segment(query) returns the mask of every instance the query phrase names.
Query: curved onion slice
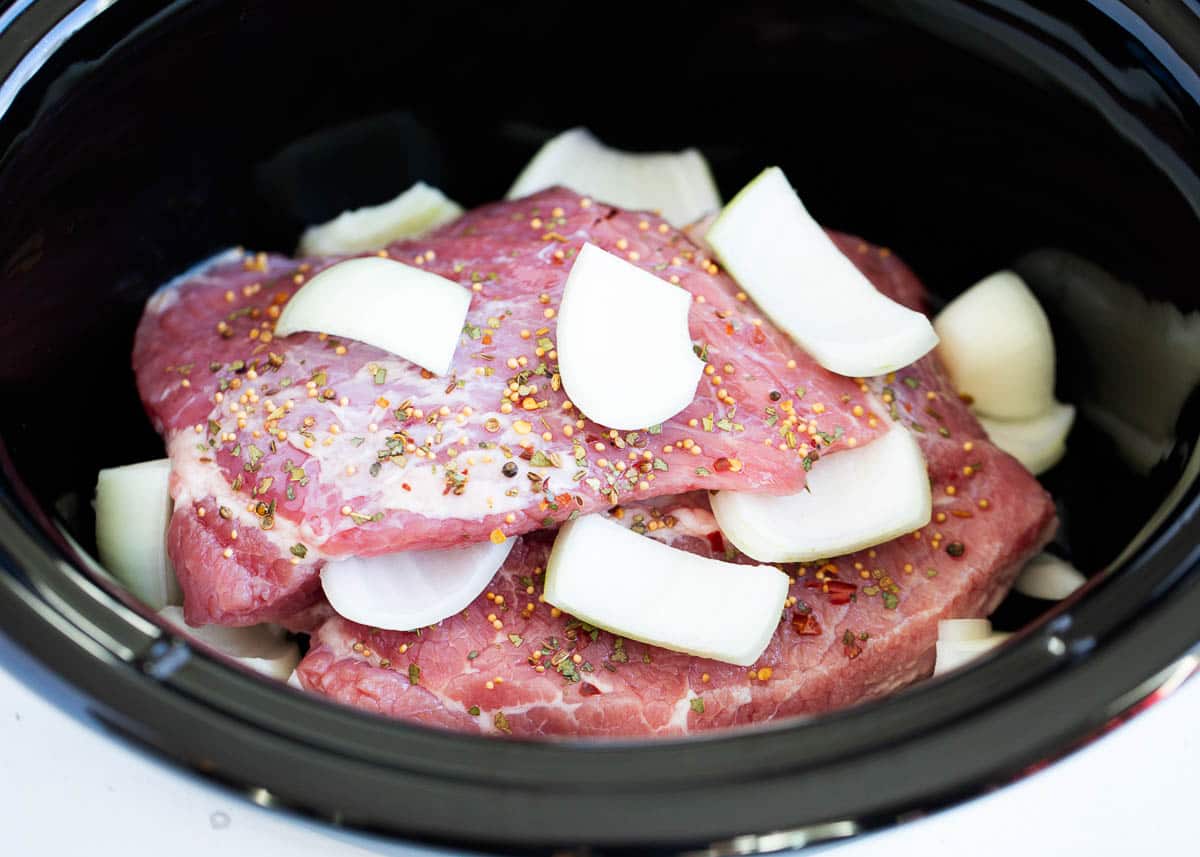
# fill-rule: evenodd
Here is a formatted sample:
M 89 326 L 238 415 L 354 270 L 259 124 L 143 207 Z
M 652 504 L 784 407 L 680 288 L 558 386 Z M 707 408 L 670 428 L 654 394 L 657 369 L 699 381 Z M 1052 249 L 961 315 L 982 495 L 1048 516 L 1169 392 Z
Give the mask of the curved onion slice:
M 441 550 L 407 551 L 370 557 L 355 557 L 326 563 L 321 574 L 322 587 L 331 605 L 339 615 L 357 623 L 385 630 L 413 630 L 434 624 L 466 607 L 486 588 L 511 551 L 515 540 L 510 538 L 499 544 L 488 542 Z
M 975 618 L 973 619 L 959 619 L 941 620 L 938 624 L 938 642 L 958 642 L 983 639 L 991 634 L 992 628 L 989 619 Z
M 1086 583 L 1087 579 L 1078 569 L 1061 559 L 1048 553 L 1043 553 L 1032 559 L 1021 572 L 1014 585 L 1014 589 L 1027 596 L 1045 600 L 1057 601 L 1066 598 Z
M 688 327 L 691 294 L 592 244 L 585 244 L 574 262 L 566 282 L 558 315 L 557 346 L 562 383 L 572 402 L 591 419 L 612 429 L 633 430 L 664 422 L 693 402 L 704 365 L 696 356 Z M 619 350 L 619 359 L 629 366 L 652 367 L 653 383 L 614 383 L 614 362 Z M 624 333 L 633 314 L 642 320 L 636 337 Z
M 1022 420 L 1001 420 L 979 415 L 979 420 L 993 443 L 1019 460 L 1032 473 L 1037 475 L 1052 468 L 1066 454 L 1066 439 L 1074 423 L 1075 407 L 1055 401 L 1047 412 L 1039 416 Z
M 1040 304 L 1023 280 L 1011 271 L 1000 271 L 981 280 L 949 303 L 935 318 L 934 327 L 940 339 L 939 352 L 957 389 L 973 399 L 975 409 L 990 417 L 1008 420 L 1031 419 L 1047 413 L 1054 402 L 1055 349 L 1049 322 Z
M 299 646 L 294 642 L 288 642 L 277 654 L 268 658 L 238 658 L 240 663 L 262 674 L 279 681 L 286 681 L 294 672 L 300 660 Z
M 699 151 L 691 148 L 680 152 L 630 153 L 606 146 L 585 128 L 574 128 L 560 134 L 544 144 L 516 180 L 505 198 L 516 199 L 559 184 L 569 187 L 579 193 L 592 195 L 603 201 L 629 209 L 659 211 L 670 223 L 681 226 L 721 207 L 721 199 L 707 162 Z
M 357 253 L 381 248 L 392 242 L 420 236 L 459 217 L 464 210 L 438 190 L 420 181 L 387 203 L 344 212 L 333 220 L 306 229 L 301 238 L 298 251 L 299 255 L 325 255 Z
M 158 615 L 174 627 L 227 655 L 237 658 L 249 658 L 270 659 L 282 653 L 287 648 L 286 632 L 279 626 L 266 624 L 244 627 L 235 627 L 215 625 L 192 626 L 186 622 L 182 608 L 175 606 L 168 606 L 158 611 Z
M 547 602 L 590 624 L 628 638 L 673 650 L 744 666 L 752 664 L 762 654 L 778 626 L 788 588 L 788 577 L 773 566 L 740 565 L 702 557 L 661 543 L 651 538 L 637 534 L 618 523 L 595 514 L 579 518 L 561 527 L 547 564 L 544 594 Z M 624 569 L 633 574 L 633 589 L 619 572 Z
M 985 654 L 1011 636 L 1007 633 L 992 632 L 990 620 L 982 619 L 954 619 L 939 621 L 934 675 L 939 675 L 957 668 Z
M 264 675 L 282 681 L 286 680 L 300 660 L 299 646 L 286 638 L 286 632 L 278 626 L 266 624 L 247 627 L 231 627 L 216 625 L 192 626 L 186 623 L 181 608 L 169 606 L 159 611 L 159 616 L 189 636 L 233 658 L 243 665 Z
M 764 171 L 727 204 L 704 237 L 734 278 L 768 316 L 829 371 L 852 377 L 875 376 L 907 366 L 934 348 L 939 340 L 927 318 L 881 294 L 839 249 L 806 210 L 781 169 L 773 167 Z
M 102 564 L 139 599 L 155 610 L 180 601 L 181 594 L 166 548 L 166 532 L 172 509 L 172 501 L 169 492 L 170 463 L 166 458 L 99 471 L 95 503 L 97 549 Z
M 275 326 L 275 336 L 285 337 L 301 331 L 318 332 L 354 339 L 401 356 L 438 375 L 448 372 L 461 335 L 471 297 L 470 291 L 443 277 L 381 256 L 345 260 L 320 272 L 299 289 L 286 304 Z
M 806 490 L 785 496 L 722 491 L 711 496 L 712 509 L 722 533 L 742 552 L 761 562 L 801 562 L 836 556 L 879 544 L 918 529 L 930 521 L 932 501 L 924 456 L 908 430 L 897 426 L 866 446 L 840 452 L 820 461 L 808 475 Z

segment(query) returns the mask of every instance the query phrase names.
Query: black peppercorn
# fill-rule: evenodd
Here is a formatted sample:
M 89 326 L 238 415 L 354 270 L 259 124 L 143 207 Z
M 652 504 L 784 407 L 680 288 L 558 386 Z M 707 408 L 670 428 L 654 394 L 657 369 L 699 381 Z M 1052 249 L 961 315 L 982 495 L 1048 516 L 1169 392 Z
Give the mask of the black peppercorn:
M 510 478 L 516 476 L 518 471 L 518 467 L 516 463 L 510 460 L 503 465 L 502 470 L 503 475 Z

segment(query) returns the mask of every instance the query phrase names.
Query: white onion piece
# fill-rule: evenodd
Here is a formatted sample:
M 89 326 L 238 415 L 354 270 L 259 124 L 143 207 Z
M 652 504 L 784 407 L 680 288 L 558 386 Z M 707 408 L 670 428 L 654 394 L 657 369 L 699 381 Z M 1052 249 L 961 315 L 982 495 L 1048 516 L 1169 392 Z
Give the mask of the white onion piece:
M 505 198 L 516 199 L 556 185 L 563 185 L 575 191 L 627 209 L 657 211 L 672 224 L 681 226 L 721 207 L 721 199 L 707 162 L 699 151 L 692 149 L 677 152 L 629 153 L 606 146 L 585 128 L 575 128 L 560 134 L 544 144 L 518 177 Z
M 862 447 L 841 451 L 819 461 L 808 475 L 807 489 L 790 495 L 770 495 L 722 490 L 711 496 L 712 509 L 723 535 L 744 553 L 760 562 L 802 562 L 836 556 L 882 543 L 925 526 L 930 520 L 932 504 L 927 467 L 918 444 L 907 430 L 895 425 L 883 436 Z
M 286 680 L 294 670 L 300 659 L 299 647 L 295 642 L 287 639 L 285 630 L 279 626 L 268 624 L 244 627 L 232 627 L 217 625 L 192 626 L 185 621 L 182 609 L 175 606 L 168 606 L 157 612 L 162 619 L 188 636 L 232 658 L 241 664 L 259 673 L 281 681 Z
M 300 660 L 299 646 L 294 642 L 288 642 L 277 654 L 268 658 L 238 658 L 239 663 L 259 673 L 279 681 L 287 681 L 294 672 Z
M 1033 598 L 1054 601 L 1065 599 L 1086 583 L 1087 579 L 1079 570 L 1063 560 L 1051 554 L 1042 553 L 1029 562 L 1018 577 L 1014 585 L 1016 591 Z
M 959 619 L 941 620 L 938 624 L 938 642 L 957 642 L 984 639 L 991 634 L 992 628 L 990 620 L 981 618 L 973 618 L 969 619 Z
M 325 255 L 358 253 L 382 248 L 395 241 L 418 237 L 461 216 L 463 209 L 438 190 L 422 182 L 418 182 L 403 193 L 383 204 L 346 211 L 331 221 L 307 228 L 300 239 L 298 255 Z
M 158 611 L 158 615 L 175 628 L 223 653 L 236 658 L 254 658 L 267 659 L 274 658 L 285 650 L 288 644 L 285 630 L 278 626 L 269 624 L 241 627 L 235 627 L 212 624 L 200 626 L 194 626 L 187 623 L 181 608 L 176 606 L 168 606 Z
M 1035 418 L 1047 413 L 1054 403 L 1055 349 L 1049 322 L 1040 304 L 1023 280 L 1011 271 L 1000 271 L 978 282 L 948 304 L 934 320 L 934 327 L 941 341 L 938 350 L 957 389 L 972 398 L 977 412 L 996 419 L 1019 420 Z
M 983 619 L 956 619 L 939 621 L 934 676 L 939 675 L 957 668 L 985 654 L 1008 638 L 1011 634 L 992 631 L 990 621 Z
M 589 418 L 607 427 L 630 431 L 662 423 L 692 403 L 705 364 L 695 355 L 688 325 L 691 294 L 592 244 L 585 244 L 574 262 L 566 282 L 558 314 L 557 347 L 562 384 L 572 403 Z M 651 368 L 652 383 L 616 383 L 614 374 L 621 365 Z M 624 335 L 632 313 L 641 319 L 636 337 Z
M 1058 463 L 1066 453 L 1066 439 L 1074 423 L 1075 407 L 1054 401 L 1047 412 L 1039 416 L 1023 420 L 1000 420 L 980 415 L 979 420 L 993 443 L 1016 458 L 1034 475 L 1045 472 Z
M 511 538 L 499 544 L 487 542 L 440 550 L 406 551 L 370 557 L 356 557 L 328 562 L 321 572 L 322 587 L 331 605 L 338 614 L 357 623 L 385 630 L 413 630 L 434 624 L 462 610 L 484 591 L 506 559 L 516 540 Z
M 927 317 L 885 297 L 834 244 L 821 226 L 810 216 L 781 169 L 773 167 L 764 171 L 727 204 L 704 237 L 732 276 L 768 316 L 829 371 L 852 377 L 875 376 L 907 366 L 933 349 L 939 341 Z
M 754 663 L 765 649 L 778 626 L 788 589 L 788 577 L 773 566 L 739 565 L 702 557 L 639 535 L 616 522 L 596 514 L 580 517 L 560 528 L 547 564 L 544 594 L 546 601 L 579 619 L 623 637 L 673 650 L 744 666 Z
M 286 304 L 275 326 L 275 335 L 283 338 L 298 332 L 318 332 L 354 339 L 403 357 L 440 376 L 448 371 L 461 336 L 472 293 L 449 279 L 381 256 L 348 259 L 323 270 L 301 287 Z
M 172 509 L 172 501 L 169 492 L 170 463 L 168 458 L 100 470 L 98 477 L 95 502 L 97 547 L 101 563 L 134 595 L 155 610 L 181 601 L 181 593 L 166 549 L 166 532 Z

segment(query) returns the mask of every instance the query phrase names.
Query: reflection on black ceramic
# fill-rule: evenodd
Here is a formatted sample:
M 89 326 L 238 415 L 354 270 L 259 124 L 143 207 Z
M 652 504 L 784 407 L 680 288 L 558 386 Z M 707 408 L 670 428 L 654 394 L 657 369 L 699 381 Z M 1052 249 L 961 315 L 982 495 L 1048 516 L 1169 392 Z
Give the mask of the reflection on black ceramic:
M 1067 361 L 1063 374 L 1071 380 L 1073 400 L 1079 404 L 1085 417 L 1111 438 L 1125 464 L 1143 477 L 1170 460 L 1181 437 L 1190 442 L 1193 427 L 1177 427 L 1184 406 L 1200 381 L 1200 312 L 1185 313 L 1171 303 L 1146 298 L 1142 289 L 1120 281 L 1095 264 L 1065 251 L 1041 250 L 1027 256 L 1017 265 L 1057 323 L 1060 346 Z
M 302 226 L 348 206 L 380 201 L 422 178 L 468 206 L 499 197 L 543 138 L 578 123 L 623 148 L 703 148 L 727 196 L 769 162 L 783 166 L 821 220 L 891 247 L 947 299 L 991 271 L 1017 263 L 1049 305 L 1060 347 L 1059 397 L 1085 405 L 1066 460 L 1044 480 L 1062 502 L 1065 540 L 1057 548 L 1091 572 L 1106 568 L 1181 480 L 1196 430 L 1194 247 L 1200 246 L 1196 73 L 1186 65 L 1200 38 L 1167 44 L 1197 22 L 1177 4 L 1146 6 L 1149 24 L 1116 3 L 1045 4 L 1044 12 L 1016 0 L 930 0 L 788 4 L 646 4 L 631 17 L 580 4 L 406 3 L 336 14 L 321 3 L 121 0 L 54 52 L 0 119 L 0 285 L 6 305 L 0 316 L 0 465 L 0 625 L 92 695 L 106 720 L 185 761 L 329 817 L 410 835 L 526 843 L 697 842 L 848 817 L 873 825 L 1011 776 L 1104 720 L 1108 706 L 1195 643 L 1195 490 L 1184 490 L 1174 517 L 1076 605 L 1029 632 L 984 668 L 825 719 L 681 745 L 585 753 L 568 744 L 533 747 L 484 744 L 373 720 L 261 686 L 197 657 L 177 659 L 161 685 L 122 658 L 158 665 L 171 651 L 57 562 L 39 515 L 67 495 L 83 520 L 96 469 L 162 454 L 137 402 L 129 360 L 132 331 L 148 292 L 189 263 L 242 240 L 258 249 L 290 251 Z M 73 4 L 45 0 L 0 34 L 0 70 L 5 70 Z M 1156 349 L 1137 349 L 1137 332 L 1181 336 L 1152 384 L 1119 373 L 1154 371 Z M 1138 318 L 1134 336 L 1094 334 L 1108 318 Z M 1016 627 L 1033 615 L 1018 604 L 1004 620 Z M 52 588 L 57 607 L 32 608 Z M 1071 255 L 1027 254 L 1051 246 Z

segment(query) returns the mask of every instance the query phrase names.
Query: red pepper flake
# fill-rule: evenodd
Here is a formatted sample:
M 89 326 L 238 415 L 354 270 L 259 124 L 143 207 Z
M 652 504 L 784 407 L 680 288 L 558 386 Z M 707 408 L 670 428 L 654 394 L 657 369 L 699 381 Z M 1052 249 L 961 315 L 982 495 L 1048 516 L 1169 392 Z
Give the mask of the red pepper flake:
M 733 335 L 735 331 L 734 326 L 730 323 L 726 323 L 725 328 L 725 333 L 728 335 Z
M 580 695 L 587 697 L 598 695 L 602 693 L 602 692 L 599 688 L 592 684 L 587 682 L 582 682 L 580 689 Z
M 723 555 L 725 552 L 725 543 L 722 534 L 719 530 L 708 533 L 706 537 L 714 554 Z
M 522 459 L 527 461 L 532 459 L 534 455 L 534 451 L 532 447 L 525 447 L 517 456 Z
M 828 597 L 829 603 L 836 605 L 844 605 L 853 600 L 857 591 L 857 585 L 849 582 L 835 579 L 806 581 L 806 587 L 812 589 L 820 588 Z
M 766 344 L 767 338 L 759 326 L 755 325 L 751 339 L 753 344 L 758 345 Z
M 730 470 L 732 466 L 730 460 L 724 456 L 713 461 L 713 469 L 717 472 L 726 472 Z
M 798 635 L 804 636 L 819 635 L 822 633 L 822 629 L 816 617 L 810 612 L 805 613 L 797 611 L 794 615 L 791 623 L 794 630 Z
M 847 630 L 844 634 L 842 640 L 844 654 L 848 659 L 853 660 L 861 654 L 862 649 L 859 643 L 859 638 L 851 631 Z
M 410 484 L 405 482 L 406 483 L 402 483 L 402 489 L 406 491 L 411 492 L 412 488 Z

